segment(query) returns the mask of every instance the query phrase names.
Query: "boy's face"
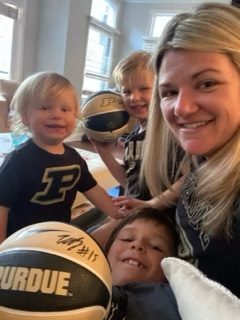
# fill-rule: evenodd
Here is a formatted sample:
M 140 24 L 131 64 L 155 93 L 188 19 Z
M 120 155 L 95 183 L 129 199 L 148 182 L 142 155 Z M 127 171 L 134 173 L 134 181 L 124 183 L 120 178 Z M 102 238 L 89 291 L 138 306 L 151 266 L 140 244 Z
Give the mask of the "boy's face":
M 76 121 L 76 100 L 71 90 L 68 89 L 60 93 L 55 96 L 51 96 L 42 101 L 37 102 L 35 105 L 30 106 L 26 113 L 24 115 L 23 120 L 24 124 L 29 127 L 33 135 L 33 139 L 35 143 L 42 147 L 47 146 L 62 144 L 63 140 L 71 134 L 75 127 Z
M 153 221 L 144 219 L 139 219 L 123 227 L 114 241 L 108 253 L 108 259 L 112 270 L 113 282 L 116 285 L 122 285 L 133 281 L 150 282 L 162 282 L 166 281 L 160 263 L 164 257 L 170 256 L 173 252 L 173 241 L 166 227 L 162 225 L 157 224 Z
M 148 113 L 149 105 L 151 98 L 154 79 L 154 75 L 151 71 L 141 70 L 136 70 L 129 75 L 126 75 L 123 79 L 121 88 L 121 92 L 126 110 L 131 116 L 138 120 L 141 124 L 145 123 L 145 122 L 148 117 Z

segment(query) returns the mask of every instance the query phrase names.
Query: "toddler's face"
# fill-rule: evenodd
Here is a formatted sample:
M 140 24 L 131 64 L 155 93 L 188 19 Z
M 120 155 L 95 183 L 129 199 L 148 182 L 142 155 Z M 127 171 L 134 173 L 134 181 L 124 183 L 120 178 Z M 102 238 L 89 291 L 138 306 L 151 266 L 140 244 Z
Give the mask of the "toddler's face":
M 66 89 L 66 90 L 60 93 L 55 96 L 50 96 L 34 105 L 29 108 L 24 116 L 24 124 L 28 126 L 32 132 L 34 141 L 41 146 L 48 145 L 56 145 L 62 143 L 63 140 L 71 134 L 75 127 L 76 121 L 76 100 L 74 95 L 70 89 Z
M 141 123 L 145 123 L 148 116 L 148 111 L 152 93 L 153 83 L 154 77 L 152 72 L 144 70 L 136 70 L 129 76 L 125 76 L 122 81 L 121 92 L 123 99 L 125 108 L 130 115 L 136 119 Z
M 113 282 L 116 285 L 122 285 L 133 281 L 148 282 L 162 282 L 166 281 L 160 263 L 164 257 L 171 256 L 173 249 L 173 241 L 168 231 L 164 225 L 159 225 L 150 220 L 138 219 L 122 228 L 110 249 L 108 255 L 109 262 L 112 268 Z

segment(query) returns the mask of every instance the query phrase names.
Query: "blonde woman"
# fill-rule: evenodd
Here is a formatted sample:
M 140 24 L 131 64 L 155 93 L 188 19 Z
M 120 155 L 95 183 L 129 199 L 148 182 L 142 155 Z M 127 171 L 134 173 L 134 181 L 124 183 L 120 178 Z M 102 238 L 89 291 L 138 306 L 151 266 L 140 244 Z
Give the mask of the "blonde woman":
M 176 219 L 180 235 L 179 256 L 193 263 L 211 278 L 221 283 L 240 297 L 240 279 L 239 275 L 240 265 L 240 111 L 240 10 L 230 5 L 207 3 L 196 8 L 193 12 L 183 13 L 176 16 L 168 23 L 155 54 L 154 63 L 156 77 L 152 103 L 150 107 L 142 172 L 153 195 L 157 195 L 174 182 L 174 177 L 169 177 L 168 164 L 176 159 L 176 146 L 180 144 L 185 151 L 191 162 L 191 168 L 183 186 L 180 199 L 177 206 Z

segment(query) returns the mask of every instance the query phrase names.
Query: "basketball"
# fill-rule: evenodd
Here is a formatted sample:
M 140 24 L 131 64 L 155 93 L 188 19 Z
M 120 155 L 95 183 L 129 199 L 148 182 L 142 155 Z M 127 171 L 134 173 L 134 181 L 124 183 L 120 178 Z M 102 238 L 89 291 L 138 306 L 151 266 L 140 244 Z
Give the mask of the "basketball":
M 6 239 L 0 246 L 0 320 L 38 320 L 42 319 L 59 320 L 103 320 L 108 313 L 111 301 L 112 283 L 110 268 L 107 260 L 101 249 L 91 236 L 76 227 L 60 222 L 42 222 L 23 228 Z
M 111 142 L 115 141 L 126 132 L 130 118 L 129 114 L 125 110 L 123 105 L 123 101 L 121 95 L 115 92 L 111 91 L 102 91 L 90 96 L 83 104 L 81 108 L 82 117 L 83 119 L 82 124 L 82 128 L 85 134 L 91 138 L 97 141 L 104 142 Z

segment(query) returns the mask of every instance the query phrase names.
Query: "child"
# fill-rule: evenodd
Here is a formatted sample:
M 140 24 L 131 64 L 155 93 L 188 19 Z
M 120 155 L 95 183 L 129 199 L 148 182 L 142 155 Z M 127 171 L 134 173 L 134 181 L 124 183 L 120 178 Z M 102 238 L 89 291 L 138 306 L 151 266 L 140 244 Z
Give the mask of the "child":
M 165 194 L 158 197 L 152 198 L 148 189 L 145 184 L 139 181 L 141 162 L 144 149 L 144 145 L 145 133 L 148 116 L 149 106 L 151 98 L 154 79 L 154 74 L 151 62 L 152 54 L 144 51 L 138 51 L 131 54 L 126 58 L 119 62 L 114 71 L 113 75 L 118 89 L 121 93 L 126 111 L 136 120 L 138 124 L 136 128 L 126 139 L 125 145 L 124 166 L 120 165 L 111 152 L 111 145 L 109 144 L 92 141 L 97 151 L 112 174 L 124 189 L 125 196 L 122 196 L 114 200 L 115 204 L 120 208 L 120 212 L 127 214 L 134 209 L 144 207 L 151 207 L 159 209 L 163 209 L 174 205 L 178 199 L 178 195 L 182 182 L 182 178 L 173 186 L 171 190 L 167 190 Z
M 121 221 L 114 230 L 110 237 L 106 247 L 107 256 L 112 270 L 113 282 L 113 301 L 111 313 L 108 319 L 124 319 L 124 317 L 134 320 L 166 319 L 180 319 L 177 309 L 175 300 L 170 287 L 167 283 L 160 264 L 163 258 L 175 255 L 177 246 L 178 238 L 172 221 L 169 217 L 169 212 L 160 212 L 154 209 L 141 209 Z
M 166 280 L 160 265 L 160 263 L 164 257 L 175 256 L 177 247 L 177 235 L 175 229 L 174 224 L 169 216 L 174 212 L 170 211 L 166 212 L 161 212 L 155 209 L 148 209 L 144 208 L 137 211 L 126 218 L 120 221 L 111 234 L 105 248 L 110 265 L 112 269 L 113 281 L 114 285 L 123 285 L 133 281 L 150 282 L 154 281 L 159 282 L 165 282 Z
M 99 186 L 88 170 L 86 162 L 74 149 L 63 143 L 64 139 L 71 134 L 74 129 L 79 110 L 77 94 L 70 81 L 58 73 L 42 72 L 33 75 L 26 79 L 18 88 L 13 99 L 13 107 L 15 111 L 14 125 L 20 129 L 24 127 L 30 131 L 33 137 L 7 156 L 0 170 L 0 242 L 7 236 L 19 229 L 30 224 L 50 220 L 70 222 L 71 216 L 71 207 L 76 195 L 77 191 L 82 192 L 93 204 L 112 217 L 119 218 L 119 214 L 112 201 L 103 188 Z
M 151 54 L 143 51 L 135 52 L 119 63 L 116 67 L 113 74 L 117 87 L 123 98 L 125 109 L 138 123 L 137 127 L 128 137 L 125 144 L 124 165 L 120 165 L 111 152 L 111 144 L 93 142 L 97 151 L 113 175 L 124 189 L 126 194 L 130 195 L 135 198 L 148 199 L 150 198 L 147 188 L 140 188 L 138 179 L 142 155 L 143 141 L 145 137 L 145 130 L 148 113 L 148 110 L 152 92 L 153 81 L 154 77 L 152 69 L 150 65 Z

